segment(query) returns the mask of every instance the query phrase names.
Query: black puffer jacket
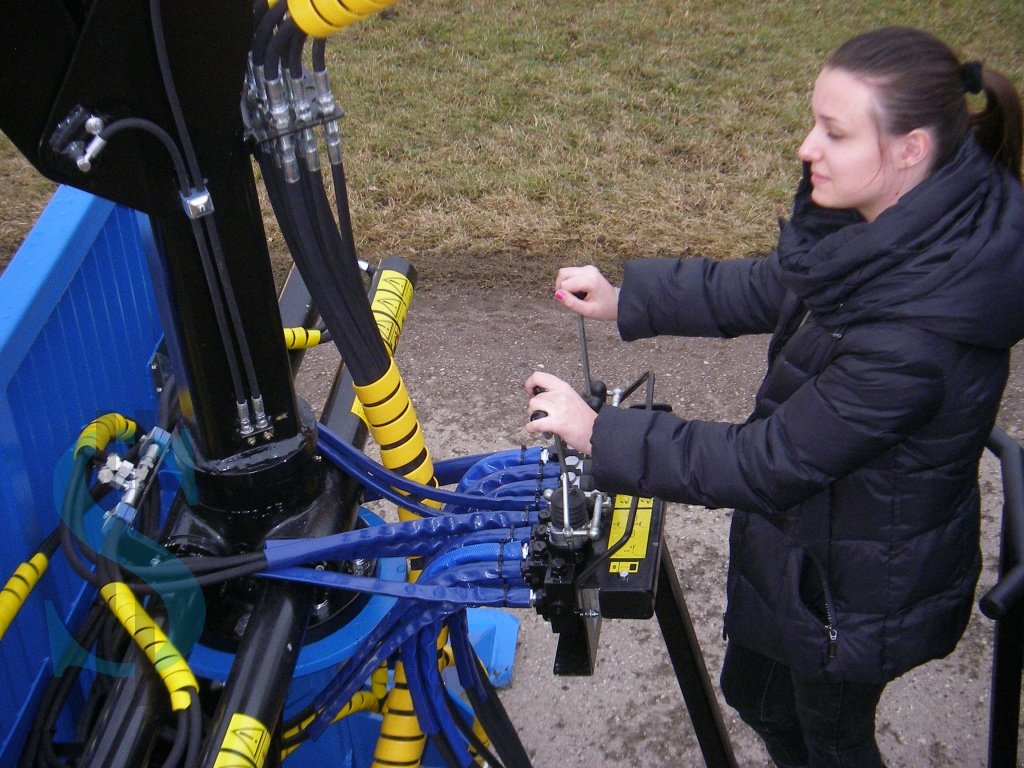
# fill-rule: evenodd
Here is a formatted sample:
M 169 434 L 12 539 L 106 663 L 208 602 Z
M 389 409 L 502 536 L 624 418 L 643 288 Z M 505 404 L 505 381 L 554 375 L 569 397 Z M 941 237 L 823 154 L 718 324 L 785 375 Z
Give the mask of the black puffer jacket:
M 628 264 L 619 301 L 619 329 L 625 340 L 672 333 L 724 337 L 772 331 L 768 369 L 751 416 L 744 425 L 688 421 L 671 414 L 604 408 L 597 419 L 592 439 L 595 478 L 601 487 L 714 507 L 734 507 L 726 627 L 733 641 L 777 659 L 809 677 L 880 683 L 953 649 L 967 624 L 980 567 L 977 464 L 994 421 L 1008 371 L 1009 348 L 1024 335 L 1024 196 L 1020 184 L 996 168 L 971 137 L 954 159 L 869 224 L 850 212 L 827 211 L 810 203 L 806 182 L 798 193 L 791 222 L 783 222 L 778 251 L 765 258 L 733 261 L 647 260 Z

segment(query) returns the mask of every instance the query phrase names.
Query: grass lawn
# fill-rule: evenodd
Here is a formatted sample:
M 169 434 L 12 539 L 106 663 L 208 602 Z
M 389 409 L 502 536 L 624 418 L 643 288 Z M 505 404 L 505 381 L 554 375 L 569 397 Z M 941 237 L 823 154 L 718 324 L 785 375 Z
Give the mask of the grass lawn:
M 530 289 L 548 285 L 557 265 L 595 262 L 615 274 L 624 260 L 641 255 L 705 254 L 725 258 L 770 250 L 799 170 L 794 154 L 809 123 L 808 98 L 818 67 L 829 51 L 852 34 L 885 24 L 904 23 L 932 30 L 968 58 L 978 58 L 1004 71 L 1024 89 L 1024 4 L 1017 0 L 853 0 L 842 3 L 801 0 L 690 0 L 565 0 L 555 3 L 521 0 L 405 0 L 333 37 L 327 46 L 334 90 L 346 113 L 343 129 L 354 224 L 361 256 L 372 260 L 394 253 L 413 259 L 426 285 L 472 284 Z M 10 256 L 45 201 L 50 188 L 0 136 L 0 263 Z M 273 252 L 282 272 L 288 259 L 276 228 L 267 224 Z

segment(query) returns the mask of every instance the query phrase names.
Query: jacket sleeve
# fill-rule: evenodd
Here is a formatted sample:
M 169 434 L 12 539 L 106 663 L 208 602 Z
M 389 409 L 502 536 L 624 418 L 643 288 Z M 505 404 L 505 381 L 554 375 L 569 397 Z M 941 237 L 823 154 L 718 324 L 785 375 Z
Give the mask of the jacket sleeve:
M 608 491 L 625 492 L 714 507 L 734 507 L 768 514 L 791 507 L 872 460 L 931 420 L 944 400 L 943 374 L 922 338 L 908 346 L 906 330 L 859 333 L 857 339 L 844 338 L 842 350 L 822 372 L 802 385 L 767 418 L 740 425 L 681 419 L 669 413 L 607 408 L 598 415 L 592 438 L 593 473 L 598 486 Z
M 766 333 L 773 330 L 786 289 L 779 280 L 778 257 L 773 253 L 768 256 L 724 261 L 703 258 L 685 259 L 643 259 L 627 263 L 618 305 L 618 326 L 621 337 L 626 341 L 662 335 L 678 335 L 712 337 L 732 337 L 749 333 Z

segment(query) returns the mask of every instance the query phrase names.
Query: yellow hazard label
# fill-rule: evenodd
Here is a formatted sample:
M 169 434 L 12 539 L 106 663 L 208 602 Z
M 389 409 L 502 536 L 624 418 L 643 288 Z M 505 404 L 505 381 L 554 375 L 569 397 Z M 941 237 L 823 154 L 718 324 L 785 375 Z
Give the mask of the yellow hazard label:
M 393 354 L 408 312 L 413 293 L 412 283 L 405 275 L 393 270 L 383 270 L 380 274 L 371 305 L 377 327 L 383 340 L 389 351 Z
M 262 723 L 254 718 L 241 713 L 235 713 L 230 720 L 228 728 L 214 764 L 214 768 L 262 768 L 270 745 L 270 734 Z
M 610 558 L 609 573 L 635 573 L 639 571 L 640 562 L 646 558 L 650 531 L 654 498 L 639 498 L 630 539 Z M 615 499 L 612 519 L 609 531 L 608 548 L 612 547 L 624 536 L 633 497 L 618 495 Z

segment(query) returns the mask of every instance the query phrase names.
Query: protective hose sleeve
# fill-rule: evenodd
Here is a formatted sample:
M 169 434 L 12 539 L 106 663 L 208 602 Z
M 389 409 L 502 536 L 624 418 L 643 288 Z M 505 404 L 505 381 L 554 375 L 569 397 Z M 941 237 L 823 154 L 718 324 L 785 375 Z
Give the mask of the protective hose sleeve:
M 381 707 L 378 697 L 369 691 L 363 690 L 356 692 L 335 715 L 331 723 L 337 723 L 350 715 L 359 712 L 379 712 Z M 311 715 L 298 725 L 286 731 L 282 736 L 286 739 L 300 734 L 316 717 Z M 301 741 L 282 749 L 281 756 L 282 760 L 303 745 Z
M 48 559 L 44 553 L 40 552 L 18 567 L 0 592 L 0 638 L 1 640 L 31 591 L 48 567 Z
M 387 371 L 375 382 L 365 385 L 354 385 L 354 391 L 363 408 L 370 430 L 380 448 L 381 460 L 385 467 L 393 469 L 406 478 L 425 485 L 436 486 L 431 458 L 426 446 L 410 397 L 393 359 L 391 359 Z M 400 519 L 408 519 L 413 514 L 399 508 Z M 429 506 L 441 506 L 433 502 L 424 502 Z
M 137 600 L 130 587 L 122 582 L 111 582 L 101 588 L 100 593 L 112 612 L 149 660 L 161 678 L 170 695 L 172 709 L 177 710 L 187 709 L 192 701 L 188 689 L 198 691 L 199 687 L 196 679 L 182 656 Z
M 397 662 L 394 671 L 394 684 L 390 691 L 384 708 L 380 733 L 374 753 L 373 768 L 392 768 L 396 766 L 419 766 L 426 744 L 426 736 L 421 728 L 414 706 L 403 663 Z
M 413 283 L 408 276 L 394 269 L 381 269 L 378 274 L 376 287 L 371 304 L 371 310 L 382 339 L 389 352 L 393 355 L 408 313 L 414 291 Z
M 298 26 L 307 35 L 317 38 L 324 38 L 394 3 L 397 0 L 288 0 L 288 10 Z
M 307 349 L 317 346 L 321 343 L 322 332 L 316 329 L 308 329 L 300 327 L 283 328 L 286 349 L 292 350 Z
M 137 423 L 117 413 L 108 413 L 93 420 L 81 432 L 74 449 L 74 455 L 76 459 L 82 449 L 104 450 L 113 439 L 128 440 L 133 439 L 138 428 Z

